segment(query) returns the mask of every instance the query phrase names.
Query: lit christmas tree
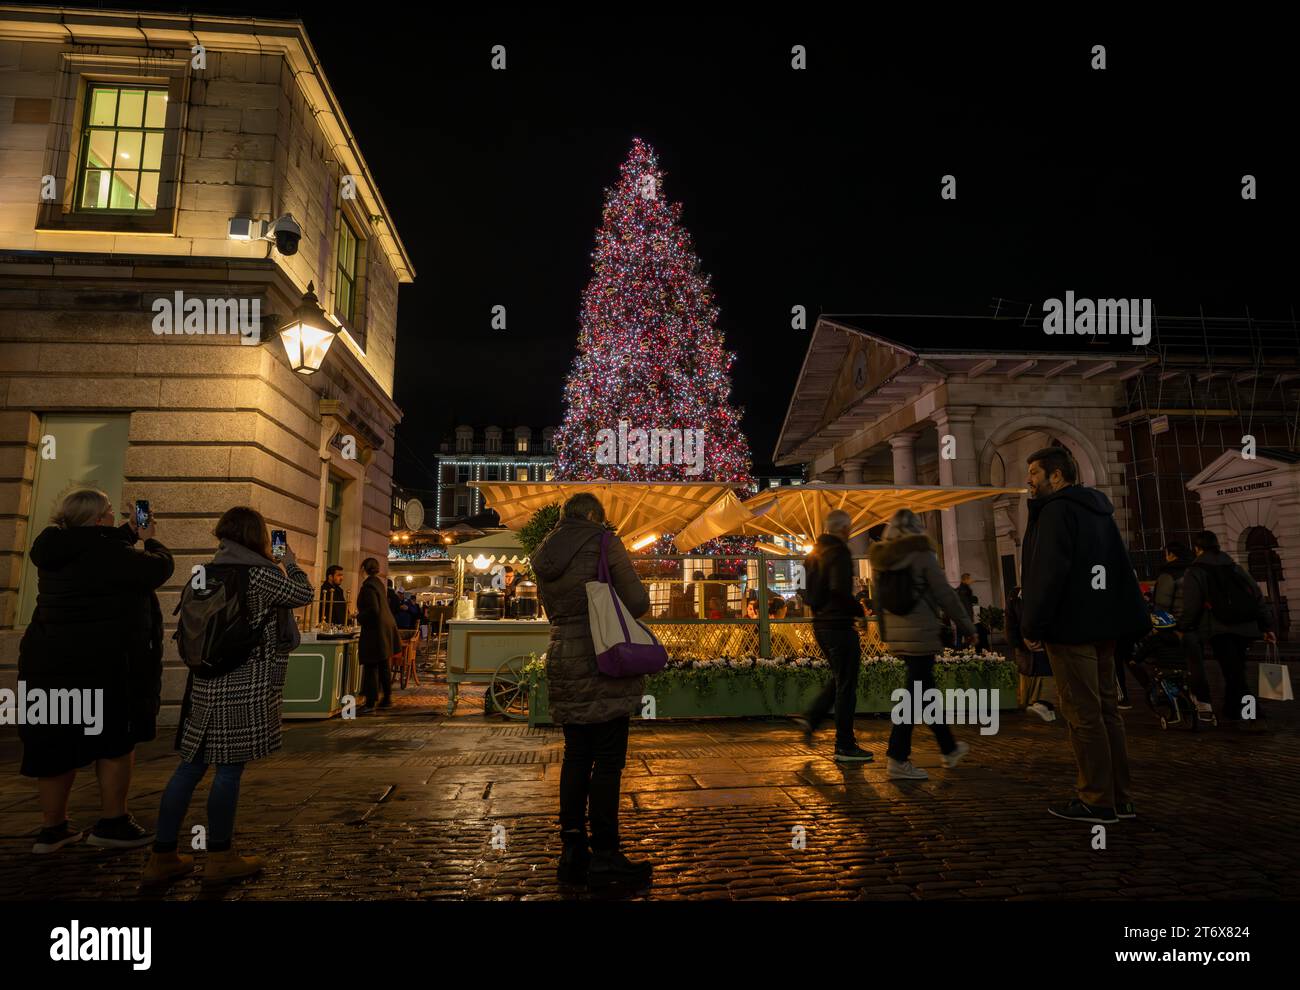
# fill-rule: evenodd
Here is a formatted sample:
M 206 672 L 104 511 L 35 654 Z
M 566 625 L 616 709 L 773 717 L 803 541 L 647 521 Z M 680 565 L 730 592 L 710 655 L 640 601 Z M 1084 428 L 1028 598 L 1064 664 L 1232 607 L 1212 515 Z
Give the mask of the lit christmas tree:
M 578 352 L 565 389 L 567 412 L 556 437 L 557 479 L 573 480 L 747 481 L 750 459 L 747 441 L 739 429 L 741 411 L 729 404 L 731 353 L 725 350 L 708 278 L 701 273 L 689 234 L 679 222 L 681 205 L 665 200 L 656 154 L 649 145 L 636 138 L 617 184 L 606 191 L 602 227 L 597 231 L 593 262 L 594 274 L 583 295 Z

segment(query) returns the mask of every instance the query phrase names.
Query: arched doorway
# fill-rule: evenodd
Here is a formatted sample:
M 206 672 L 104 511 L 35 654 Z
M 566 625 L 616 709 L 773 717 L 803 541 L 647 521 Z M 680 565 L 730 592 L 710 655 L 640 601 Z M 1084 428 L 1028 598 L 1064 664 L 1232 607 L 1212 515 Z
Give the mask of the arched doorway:
M 1286 599 L 1281 593 L 1281 583 L 1285 578 L 1281 558 L 1277 551 L 1278 541 L 1272 530 L 1265 526 L 1255 525 L 1244 530 L 1240 539 L 1247 558 L 1246 568 L 1252 577 L 1259 583 L 1273 614 L 1275 628 L 1279 641 L 1285 642 L 1289 640 L 1289 612 Z

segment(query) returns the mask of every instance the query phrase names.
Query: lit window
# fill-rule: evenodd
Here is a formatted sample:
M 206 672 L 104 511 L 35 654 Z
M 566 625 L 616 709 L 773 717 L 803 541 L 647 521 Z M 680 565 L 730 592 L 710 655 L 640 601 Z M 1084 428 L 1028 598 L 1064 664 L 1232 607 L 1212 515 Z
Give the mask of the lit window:
M 553 480 L 553 467 L 549 465 L 544 468 L 544 480 L 548 482 Z
M 529 452 L 530 440 L 526 437 L 518 437 L 516 440 L 516 452 L 526 454 Z
M 157 209 L 168 95 L 166 89 L 96 84 L 88 86 L 78 183 L 77 205 L 80 210 L 152 213 Z
M 529 479 L 529 469 L 526 467 L 517 467 L 515 471 L 515 480 L 519 482 L 527 482 Z
M 340 217 L 337 251 L 336 292 L 335 314 L 350 324 L 355 319 L 355 305 L 358 251 L 358 239 L 346 218 Z

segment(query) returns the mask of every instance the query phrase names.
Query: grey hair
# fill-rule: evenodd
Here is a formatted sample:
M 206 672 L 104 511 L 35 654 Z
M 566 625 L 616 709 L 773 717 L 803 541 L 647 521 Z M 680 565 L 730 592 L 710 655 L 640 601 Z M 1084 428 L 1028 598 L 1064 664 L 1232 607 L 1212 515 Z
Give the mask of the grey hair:
M 82 527 L 96 524 L 99 519 L 111 509 L 111 501 L 103 491 L 91 488 L 78 488 L 65 495 L 51 518 L 52 524 L 64 529 Z
M 829 512 L 825 518 L 824 525 L 824 531 L 831 534 L 850 531 L 852 525 L 852 520 L 849 514 L 842 510 L 837 509 Z

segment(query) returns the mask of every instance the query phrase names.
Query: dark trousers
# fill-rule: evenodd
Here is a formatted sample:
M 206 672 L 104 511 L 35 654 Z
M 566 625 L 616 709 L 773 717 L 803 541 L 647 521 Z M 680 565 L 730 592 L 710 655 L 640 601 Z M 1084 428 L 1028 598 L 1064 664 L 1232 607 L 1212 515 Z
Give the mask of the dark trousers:
M 389 662 L 386 660 L 377 664 L 368 664 L 363 667 L 362 692 L 367 704 L 372 705 L 379 701 L 386 702 L 390 701 L 391 685 L 391 671 Z
M 935 687 L 934 674 L 934 654 L 929 655 L 903 656 L 908 671 L 905 686 L 909 693 L 909 712 L 915 703 L 911 695 L 918 691 L 917 683 L 924 702 L 924 692 Z M 898 762 L 906 762 L 910 756 L 914 725 L 908 721 L 894 724 L 890 736 L 887 755 Z M 933 724 L 932 729 L 941 752 L 947 754 L 956 750 L 956 742 L 950 729 L 946 724 Z
M 1238 721 L 1242 720 L 1243 697 L 1250 693 L 1247 689 L 1245 671 L 1247 651 L 1251 640 L 1245 637 L 1231 634 L 1223 634 L 1210 637 L 1210 643 L 1215 659 L 1221 667 L 1225 684 L 1225 691 L 1221 714 L 1224 721 Z
M 856 710 L 858 678 L 861 661 L 861 641 L 857 630 L 850 622 L 842 626 L 814 627 L 815 638 L 823 654 L 829 662 L 833 677 L 817 696 L 806 716 L 815 731 L 820 725 L 834 705 L 837 750 L 851 750 L 857 746 L 854 731 L 854 718 Z
M 593 851 L 615 851 L 619 848 L 618 817 L 621 777 L 627 751 L 630 717 L 624 716 L 610 721 L 591 724 L 567 724 L 563 726 L 565 747 L 560 779 L 560 823 L 562 831 L 586 833 L 588 819 L 590 823 L 590 843 Z
M 1189 687 L 1198 702 L 1211 703 L 1211 692 L 1206 675 L 1204 656 L 1204 643 L 1197 633 L 1185 633 L 1181 636 L 1189 674 Z

